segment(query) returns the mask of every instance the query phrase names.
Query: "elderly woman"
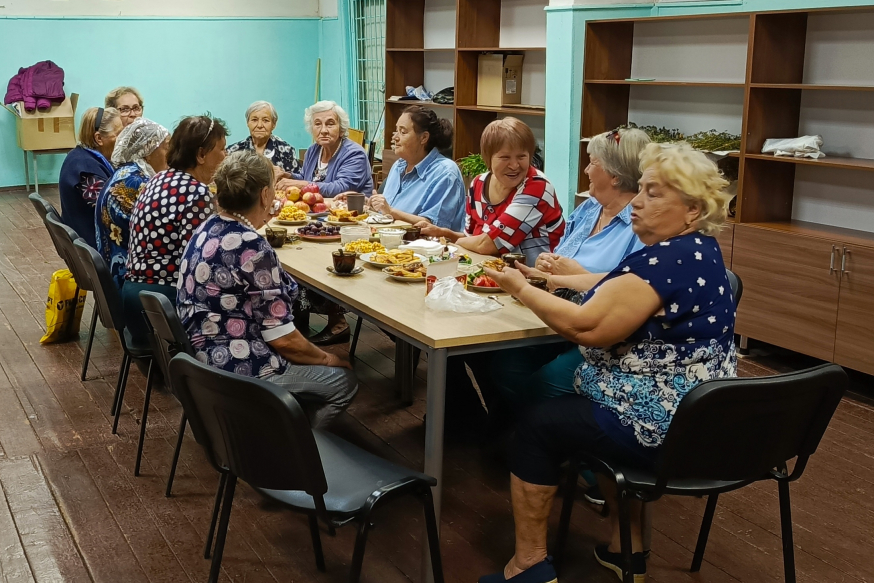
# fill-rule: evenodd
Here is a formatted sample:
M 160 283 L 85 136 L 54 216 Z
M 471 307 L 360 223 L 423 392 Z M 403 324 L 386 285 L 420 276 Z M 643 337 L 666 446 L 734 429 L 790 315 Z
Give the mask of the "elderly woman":
M 525 254 L 532 266 L 540 254 L 552 252 L 565 230 L 562 209 L 552 186 L 543 174 L 530 164 L 537 144 L 530 127 L 512 116 L 489 123 L 483 132 L 480 149 L 489 171 L 473 179 L 466 201 L 466 218 L 463 233 L 432 225 L 426 221 L 417 224 L 425 236 L 442 236 L 464 248 L 477 253 L 497 256 L 508 252 Z
M 135 87 L 121 86 L 114 89 L 108 93 L 105 99 L 105 108 L 117 108 L 120 114 L 123 126 L 128 126 L 134 121 L 142 116 L 144 107 L 143 98 L 139 91 Z
M 274 172 L 277 177 L 288 176 L 301 172 L 300 164 L 296 158 L 295 149 L 285 141 L 273 134 L 278 121 L 278 115 L 272 104 L 266 101 L 256 101 L 250 105 L 246 111 L 246 121 L 250 134 L 247 138 L 228 147 L 227 154 L 243 150 L 251 150 L 263 155 L 270 160 L 274 167 Z
M 97 247 L 109 267 L 117 286 L 122 289 L 127 262 L 131 212 L 136 199 L 147 183 L 156 173 L 167 169 L 167 154 L 170 134 L 164 127 L 150 120 L 140 117 L 124 128 L 118 138 L 112 157 L 112 163 L 118 168 L 101 192 L 97 200 L 95 217 L 96 221 Z
M 85 111 L 81 120 L 78 138 L 79 144 L 68 153 L 62 165 L 59 178 L 59 188 L 62 218 L 65 224 L 70 227 L 92 247 L 96 247 L 95 220 L 95 203 L 106 181 L 112 176 L 114 169 L 110 161 L 117 137 L 123 128 L 119 113 L 116 109 L 92 107 Z
M 642 155 L 640 190 L 632 202 L 632 227 L 646 247 L 628 256 L 574 305 L 527 284 L 521 271 L 487 272 L 557 332 L 579 346 L 584 359 L 572 381 L 578 394 L 549 400 L 539 405 L 517 430 L 511 456 L 511 490 L 516 536 L 516 552 L 502 572 L 480 578 L 480 583 L 519 581 L 545 583 L 558 580 L 546 553 L 547 520 L 557 488 L 560 463 L 579 450 L 651 468 L 679 403 L 699 382 L 736 375 L 736 358 L 733 338 L 735 307 L 718 243 L 713 237 L 725 221 L 724 181 L 713 163 L 687 145 L 649 144 Z M 641 581 L 646 571 L 641 540 L 640 503 L 630 502 L 635 575 Z M 610 545 L 596 547 L 596 559 L 603 565 L 621 571 L 617 530 Z M 615 504 L 615 490 L 607 496 Z
M 302 170 L 292 174 L 293 179 L 284 179 L 277 184 L 277 188 L 286 188 L 290 186 L 304 187 L 311 183 L 316 183 L 321 194 L 326 198 L 331 198 L 346 191 L 368 193 L 372 191 L 373 185 L 371 169 L 366 153 L 363 148 L 347 137 L 350 124 L 348 115 L 342 107 L 332 101 L 320 101 L 305 110 L 304 122 L 307 132 L 311 134 L 315 143 L 306 152 Z
M 292 304 L 298 293 L 298 285 L 284 270 L 275 252 L 257 230 L 272 217 L 274 196 L 273 166 L 270 160 L 254 152 L 244 151 L 231 154 L 216 171 L 217 201 L 223 211 L 207 220 L 194 232 L 182 258 L 177 308 L 199 360 L 229 372 L 268 380 L 288 390 L 308 409 L 313 427 L 324 427 L 349 405 L 357 390 L 357 380 L 349 362 L 314 346 L 294 327 Z
M 392 138 L 392 150 L 400 157 L 392 167 L 386 179 L 383 194 L 374 194 L 369 200 L 370 207 L 376 211 L 413 224 L 423 221 L 454 231 L 462 231 L 464 223 L 464 182 L 456 163 L 440 154 L 440 150 L 451 147 L 453 137 L 452 125 L 448 120 L 439 118 L 434 111 L 419 105 L 406 107 L 397 123 Z
M 225 157 L 227 129 L 223 121 L 209 116 L 192 116 L 183 119 L 171 135 L 167 157 L 168 169 L 153 175 L 136 201 L 131 214 L 127 267 L 122 293 L 126 325 L 135 341 L 145 343 L 148 339 L 138 292 L 145 290 L 161 293 L 174 302 L 181 255 L 192 232 L 214 213 L 213 195 L 208 187 L 218 166 Z

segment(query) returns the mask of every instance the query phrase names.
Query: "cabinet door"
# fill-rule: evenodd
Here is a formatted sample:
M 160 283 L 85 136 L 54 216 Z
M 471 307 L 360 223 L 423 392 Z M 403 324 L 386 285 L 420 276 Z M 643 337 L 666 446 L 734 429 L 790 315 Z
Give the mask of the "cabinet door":
M 736 328 L 737 333 L 829 361 L 833 359 L 840 283 L 840 246 L 827 240 L 808 237 L 789 232 L 770 230 L 742 224 L 736 225 L 733 244 L 732 269 L 743 279 L 744 291 L 739 307 Z M 834 257 L 835 270 L 830 272 L 833 247 L 837 247 Z
M 855 246 L 845 246 L 843 250 L 842 272 L 834 359 L 838 364 L 874 375 L 874 249 Z
M 732 263 L 732 254 L 734 231 L 735 225 L 732 223 L 728 223 L 720 232 L 716 237 L 721 251 L 726 268 L 731 269 Z

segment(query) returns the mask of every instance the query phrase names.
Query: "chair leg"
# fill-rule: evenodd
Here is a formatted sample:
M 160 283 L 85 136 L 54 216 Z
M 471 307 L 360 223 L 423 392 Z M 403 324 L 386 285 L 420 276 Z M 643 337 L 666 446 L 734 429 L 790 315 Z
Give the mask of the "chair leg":
M 789 482 L 781 479 L 778 483 L 782 537 L 785 581 L 787 583 L 795 583 L 796 579 L 793 536 L 789 487 Z
M 421 497 L 423 501 L 427 534 L 431 561 L 433 579 L 434 583 L 443 583 L 444 580 L 438 530 L 432 495 L 430 488 L 426 486 L 423 490 Z
M 634 583 L 634 575 L 632 565 L 632 555 L 633 551 L 632 547 L 629 505 L 626 492 L 619 492 L 618 499 L 618 507 L 620 530 L 621 551 L 623 567 L 623 583 Z
M 317 517 L 314 515 L 309 515 L 309 526 L 318 570 L 322 572 L 326 572 L 326 568 L 322 548 Z
M 122 382 L 118 390 L 118 397 L 115 406 L 115 410 L 112 428 L 112 434 L 116 434 L 119 420 L 122 409 L 122 406 L 127 383 L 129 370 L 131 363 L 131 357 L 127 356 L 124 362 L 124 373 Z
M 180 423 L 176 446 L 174 452 L 165 493 L 165 497 L 170 497 L 171 493 L 183 440 L 187 424 L 187 416 L 183 413 Z
M 125 353 L 121 364 L 119 370 L 116 387 L 113 398 L 110 414 L 115 417 L 116 408 L 117 408 L 122 385 L 126 382 L 126 378 L 129 356 Z
M 221 475 L 215 498 L 213 511 L 209 528 L 207 535 L 206 543 L 204 551 L 204 558 L 209 559 L 211 554 L 213 539 L 221 505 L 223 496 L 226 488 L 228 477 L 228 472 L 222 472 Z
M 695 552 L 690 570 L 692 572 L 699 572 L 705 551 L 718 499 L 718 494 L 710 494 L 708 499 L 699 534 Z
M 579 462 L 572 460 L 569 465 L 567 479 L 564 489 L 562 506 L 555 546 L 553 551 L 554 561 L 557 570 L 560 569 L 563 553 L 569 530 L 569 525 L 572 513 L 579 471 Z
M 153 377 L 156 366 L 153 359 L 150 361 L 143 407 L 139 439 L 136 457 L 134 474 L 137 478 L 140 474 L 141 460 L 145 436 L 151 395 L 153 384 Z
M 235 489 L 237 479 L 236 476 L 231 475 L 227 481 L 222 504 L 221 516 L 219 524 L 215 549 L 213 556 L 209 579 L 209 583 L 217 583 L 219 577 L 223 553 Z
M 350 572 L 349 579 L 350 583 L 358 583 L 361 573 L 363 563 L 364 553 L 370 524 L 369 514 L 359 519 L 359 526 L 355 543 L 352 561 L 350 567 Z
M 357 346 L 363 322 L 363 318 L 359 316 L 357 319 L 353 333 L 349 353 L 349 358 L 350 362 L 354 359 Z
M 80 380 L 85 381 L 90 358 L 97 321 L 98 313 L 97 307 L 95 304 L 93 311 L 87 343 L 82 365 Z

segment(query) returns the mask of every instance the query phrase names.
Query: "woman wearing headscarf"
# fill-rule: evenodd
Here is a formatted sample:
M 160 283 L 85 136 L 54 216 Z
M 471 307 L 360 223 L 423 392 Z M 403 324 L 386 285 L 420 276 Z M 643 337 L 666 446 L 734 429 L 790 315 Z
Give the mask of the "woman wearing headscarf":
M 117 139 L 111 161 L 117 168 L 98 197 L 95 214 L 97 241 L 97 249 L 107 263 L 117 286 L 121 289 L 126 271 L 130 226 L 131 210 L 138 196 L 152 176 L 167 168 L 167 155 L 170 133 L 166 128 L 148 119 L 140 117 L 127 125 Z

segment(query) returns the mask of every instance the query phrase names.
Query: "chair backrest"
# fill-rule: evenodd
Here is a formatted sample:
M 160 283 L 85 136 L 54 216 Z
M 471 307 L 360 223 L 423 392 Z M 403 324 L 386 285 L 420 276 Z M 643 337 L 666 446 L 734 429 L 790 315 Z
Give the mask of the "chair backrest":
M 43 221 L 45 221 L 46 215 L 51 212 L 60 217 L 60 214 L 54 206 L 47 200 L 37 193 L 31 193 L 28 197 L 37 212 Z
M 125 327 L 121 297 L 118 289 L 102 256 L 82 239 L 77 239 L 74 245 L 84 277 L 88 279 L 91 287 L 83 288 L 94 292 L 95 300 L 95 305 L 104 326 L 115 329 L 121 335 Z
M 94 291 L 89 278 L 83 271 L 80 258 L 74 247 L 74 242 L 81 239 L 75 231 L 64 223 L 56 213 L 48 212 L 45 218 L 45 224 L 55 245 L 57 251 L 68 267 L 81 290 Z
M 194 356 L 194 351 L 187 335 L 179 319 L 174 305 L 163 294 L 143 290 L 139 294 L 146 322 L 154 337 L 153 356 L 166 380 L 170 380 L 169 362 L 177 353 L 183 353 Z
M 204 364 L 189 355 L 180 353 L 170 363 L 170 377 L 193 431 L 205 435 L 204 447 L 213 465 L 219 470 L 224 467 L 254 487 L 304 491 L 314 497 L 317 507 L 324 508 L 323 495 L 327 490 L 325 474 L 308 418 L 295 398 L 289 392 L 263 380 L 236 375 Z
M 658 490 L 670 479 L 694 478 L 706 480 L 753 481 L 767 477 L 770 471 L 797 457 L 791 479 L 796 479 L 802 472 L 809 456 L 814 453 L 847 386 L 847 377 L 841 366 L 826 364 L 811 369 L 767 377 L 721 379 L 704 382 L 692 390 L 680 402 L 662 446 L 657 464 Z
M 347 137 L 352 141 L 361 146 L 365 145 L 364 144 L 365 132 L 362 130 L 351 128 L 349 128 L 347 132 Z
M 736 307 L 739 303 L 743 292 L 743 284 L 741 279 L 739 276 L 729 269 L 726 269 L 727 276 L 731 287 L 733 297 Z

